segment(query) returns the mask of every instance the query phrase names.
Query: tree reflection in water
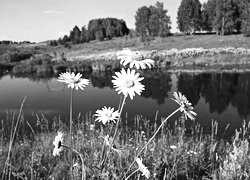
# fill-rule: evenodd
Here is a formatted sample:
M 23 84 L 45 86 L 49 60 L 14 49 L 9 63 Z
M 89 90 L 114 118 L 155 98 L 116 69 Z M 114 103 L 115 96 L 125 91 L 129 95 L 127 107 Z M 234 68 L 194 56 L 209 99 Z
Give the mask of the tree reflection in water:
M 181 73 L 177 75 L 177 90 L 181 92 L 186 96 L 193 106 L 196 106 L 201 98 L 205 98 L 205 102 L 209 104 L 209 109 L 210 113 L 215 113 L 222 114 L 227 108 L 230 105 L 237 108 L 239 114 L 242 118 L 246 118 L 250 113 L 250 73 L 201 73 L 197 74 L 193 73 Z M 171 91 L 172 85 L 171 73 L 158 71 L 143 71 L 141 73 L 144 78 L 142 82 L 145 86 L 145 90 L 142 92 L 142 96 L 146 98 L 151 98 L 156 100 L 158 105 L 165 104 L 165 98 L 168 98 L 168 93 Z M 108 87 L 112 88 L 112 73 L 98 72 L 100 73 L 92 73 L 90 77 L 91 77 L 92 86 L 100 88 Z
M 148 71 L 149 72 L 144 71 L 146 72 L 142 75 L 144 78 L 145 79 L 141 82 L 145 85 L 145 89 L 142 93 L 142 96 L 146 98 L 151 98 L 156 100 L 158 104 L 158 105 L 166 103 L 165 102 L 165 98 L 169 97 L 168 96 L 168 92 L 171 91 L 172 85 L 171 73 L 156 72 Z
M 167 116 L 174 107 L 171 99 L 173 91 L 181 91 L 195 107 L 195 112 L 198 114 L 197 121 L 206 126 L 210 126 L 211 119 L 220 120 L 220 124 L 225 126 L 229 123 L 235 127 L 244 119 L 249 120 L 250 108 L 250 73 L 170 73 L 166 71 L 156 70 L 149 70 L 145 71 L 140 71 L 141 75 L 145 79 L 141 82 L 145 85 L 145 89 L 140 97 L 127 108 L 129 114 L 137 114 L 145 116 L 155 114 L 158 109 L 162 116 Z M 63 108 L 67 105 L 62 103 L 64 94 L 62 86 L 55 84 L 56 75 L 45 73 L 47 74 L 14 75 L 10 74 L 0 75 L 0 84 L 2 99 L 2 109 L 4 114 L 6 106 L 17 108 L 12 103 L 17 103 L 18 95 L 29 93 L 32 98 L 28 99 L 32 102 L 32 107 L 37 108 L 49 110 L 54 109 L 66 112 Z M 94 72 L 87 74 L 83 74 L 84 78 L 89 78 L 93 87 L 96 89 L 93 91 L 99 95 L 91 94 L 92 90 L 89 89 L 88 99 L 86 101 L 90 103 L 86 111 L 95 111 L 96 107 L 97 97 L 102 97 L 102 102 L 105 106 L 105 103 L 114 104 L 114 94 L 117 95 L 114 91 L 112 81 L 112 77 L 116 72 Z M 41 87 L 42 83 L 49 93 L 48 95 Z M 7 86 L 12 87 L 16 86 L 19 88 L 7 90 Z M 79 104 L 78 112 L 85 112 Z M 53 103 L 48 102 L 48 99 L 54 99 Z M 28 83 L 25 79 L 29 79 L 32 83 Z M 98 89 L 103 89 L 109 87 L 103 91 L 98 91 Z M 12 79 L 15 81 L 12 82 L 5 79 Z M 12 83 L 19 83 L 20 85 L 13 85 Z M 25 87 L 21 86 L 25 81 Z M 14 93 L 10 97 L 10 92 Z M 86 103 L 84 101 L 78 103 Z M 37 98 L 41 101 L 36 101 Z
M 211 113 L 216 112 L 221 115 L 227 108 L 230 104 L 237 108 L 239 115 L 246 118 L 250 113 L 250 74 L 248 73 L 211 73 L 193 74 L 187 73 L 183 73 L 179 75 L 178 80 L 177 87 L 178 85 L 178 90 L 185 94 L 192 104 L 195 106 L 198 102 L 200 98 L 204 98 L 205 102 L 209 104 L 209 109 Z

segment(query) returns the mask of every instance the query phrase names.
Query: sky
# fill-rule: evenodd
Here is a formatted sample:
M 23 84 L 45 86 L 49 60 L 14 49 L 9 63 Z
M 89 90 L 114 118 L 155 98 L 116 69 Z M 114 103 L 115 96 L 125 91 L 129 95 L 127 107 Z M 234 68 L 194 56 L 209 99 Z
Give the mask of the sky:
M 39 42 L 56 39 L 65 35 L 69 35 L 70 29 L 71 31 L 76 24 L 80 28 L 85 25 L 87 26 L 89 21 L 93 19 L 110 17 L 119 19 L 123 19 L 126 23 L 128 28 L 135 28 L 135 14 L 139 7 L 146 6 L 155 5 L 157 0 L 0 0 L 0 40 L 24 41 Z M 178 32 L 176 20 L 177 12 L 179 6 L 182 0 L 158 0 L 160 2 L 164 2 L 164 9 L 168 10 L 167 14 L 171 17 L 172 25 L 172 32 Z M 207 0 L 200 0 L 201 4 Z

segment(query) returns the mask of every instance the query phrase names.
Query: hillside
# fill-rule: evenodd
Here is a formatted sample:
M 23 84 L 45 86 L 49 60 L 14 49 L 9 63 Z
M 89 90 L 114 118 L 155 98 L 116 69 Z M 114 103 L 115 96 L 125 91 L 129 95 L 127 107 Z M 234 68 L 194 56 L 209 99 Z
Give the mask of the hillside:
M 188 36 L 172 36 L 165 38 L 153 38 L 149 41 L 141 42 L 139 37 L 135 38 L 129 38 L 128 36 L 100 42 L 94 41 L 87 43 L 75 45 L 71 45 L 67 47 L 61 46 L 50 46 L 44 43 L 30 46 L 31 45 L 10 45 L 1 49 L 0 54 L 0 67 L 6 67 L 7 64 L 10 71 L 12 66 L 15 73 L 27 73 L 41 71 L 44 69 L 47 71 L 56 73 L 67 70 L 82 71 L 88 71 L 99 70 L 103 71 L 120 68 L 120 64 L 117 61 L 116 53 L 124 48 L 129 48 L 133 50 L 140 50 L 145 58 L 149 58 L 155 60 L 155 67 L 165 68 L 192 69 L 206 69 L 210 68 L 229 69 L 235 68 L 240 69 L 250 69 L 250 63 L 249 59 L 250 55 L 250 43 L 249 38 L 247 38 L 242 35 L 220 36 L 214 35 L 190 35 Z M 27 57 L 23 61 L 22 57 Z

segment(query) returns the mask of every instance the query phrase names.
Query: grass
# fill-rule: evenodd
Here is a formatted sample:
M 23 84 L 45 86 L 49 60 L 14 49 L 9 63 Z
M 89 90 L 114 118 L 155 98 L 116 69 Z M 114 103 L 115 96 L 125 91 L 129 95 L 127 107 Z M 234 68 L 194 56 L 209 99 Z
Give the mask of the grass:
M 92 41 L 89 43 L 74 45 L 69 49 L 62 46 L 52 47 L 41 43 L 30 46 L 20 45 L 11 45 L 7 47 L 0 47 L 0 67 L 4 72 L 8 72 L 12 69 L 14 74 L 27 73 L 41 73 L 41 71 L 48 71 L 56 74 L 62 70 L 69 69 L 80 72 L 102 71 L 115 70 L 120 68 L 119 62 L 117 60 L 116 53 L 124 48 L 130 48 L 133 50 L 141 50 L 143 55 L 148 58 L 155 60 L 155 68 L 174 69 L 176 68 L 185 70 L 196 69 L 215 69 L 219 70 L 224 69 L 249 69 L 249 53 L 245 54 L 235 54 L 224 52 L 211 55 L 208 53 L 194 53 L 188 54 L 184 49 L 196 48 L 212 49 L 225 48 L 241 48 L 250 49 L 250 43 L 249 38 L 247 38 L 242 35 L 220 36 L 214 35 L 187 35 L 185 36 L 171 36 L 164 38 L 159 38 L 157 37 L 148 42 L 141 42 L 139 37 L 131 38 L 127 37 L 119 38 L 113 38 L 112 40 L 100 42 L 96 41 Z M 31 58 L 14 63 L 6 62 L 11 52 L 27 52 L 33 54 Z M 178 49 L 178 51 L 184 51 L 176 55 L 172 56 L 166 55 L 170 49 Z M 195 49 L 191 51 L 196 51 Z
M 143 162 L 148 168 L 151 174 L 150 179 L 217 179 L 221 180 L 228 179 L 243 179 L 249 177 L 249 173 L 248 168 L 250 164 L 248 144 L 248 139 L 250 124 L 243 124 L 242 128 L 235 135 L 232 141 L 227 141 L 217 138 L 217 123 L 212 121 L 211 128 L 211 134 L 204 134 L 202 129 L 196 122 L 187 129 L 184 119 L 180 118 L 173 127 L 165 126 L 153 141 L 151 141 L 145 150 L 141 155 Z M 150 121 L 140 116 L 135 117 L 133 130 L 126 125 L 126 119 L 123 120 L 123 126 L 118 129 L 119 138 L 115 142 L 115 146 L 121 153 L 112 151 L 102 172 L 100 170 L 101 161 L 103 157 L 104 142 L 103 138 L 106 133 L 106 128 L 98 123 L 95 123 L 91 113 L 85 115 L 76 117 L 73 129 L 73 148 L 82 153 L 86 169 L 87 179 L 121 179 L 128 167 L 133 161 L 135 156 L 138 152 L 148 141 L 152 134 L 158 126 L 154 121 Z M 55 121 L 52 128 L 54 130 L 44 129 L 40 133 L 33 131 L 33 141 L 25 136 L 18 136 L 18 131 L 13 141 L 4 140 L 1 134 L 0 166 L 1 178 L 5 172 L 11 179 L 69 179 L 70 175 L 70 162 L 69 153 L 65 148 L 59 157 L 52 156 L 53 147 L 52 143 L 58 130 L 65 132 L 65 139 L 64 144 L 69 144 L 70 142 L 68 126 L 59 121 Z M 81 179 L 81 165 L 79 157 L 73 154 L 74 164 L 73 172 L 76 179 Z M 143 179 L 139 171 L 130 177 L 130 179 Z M 129 174 L 137 169 L 136 164 L 129 170 Z M 10 168 L 4 171 L 5 166 Z M 9 156 L 9 160 L 7 164 L 5 163 Z M 172 147 L 176 145 L 176 149 Z
M 249 38 L 247 38 L 242 35 L 221 36 L 213 35 L 189 35 L 185 36 L 172 36 L 164 38 L 155 38 L 149 42 L 141 42 L 139 37 L 133 38 L 115 38 L 110 41 L 105 41 L 101 42 L 93 41 L 89 43 L 75 45 L 70 49 L 64 49 L 67 54 L 72 52 L 75 53 L 80 53 L 76 55 L 85 54 L 90 54 L 102 52 L 118 51 L 122 49 L 127 47 L 136 50 L 169 50 L 173 48 L 181 49 L 192 48 L 198 48 L 202 47 L 206 49 L 212 48 L 227 47 L 236 47 L 234 48 L 242 47 L 248 49 L 250 48 Z

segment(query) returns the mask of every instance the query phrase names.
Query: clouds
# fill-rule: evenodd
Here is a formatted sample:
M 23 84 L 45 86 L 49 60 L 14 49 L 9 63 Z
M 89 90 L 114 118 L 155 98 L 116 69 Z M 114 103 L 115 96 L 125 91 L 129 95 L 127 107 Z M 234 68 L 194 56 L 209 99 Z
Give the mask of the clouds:
M 64 14 L 64 12 L 62 11 L 49 10 L 42 12 L 47 15 L 51 14 L 55 15 Z

